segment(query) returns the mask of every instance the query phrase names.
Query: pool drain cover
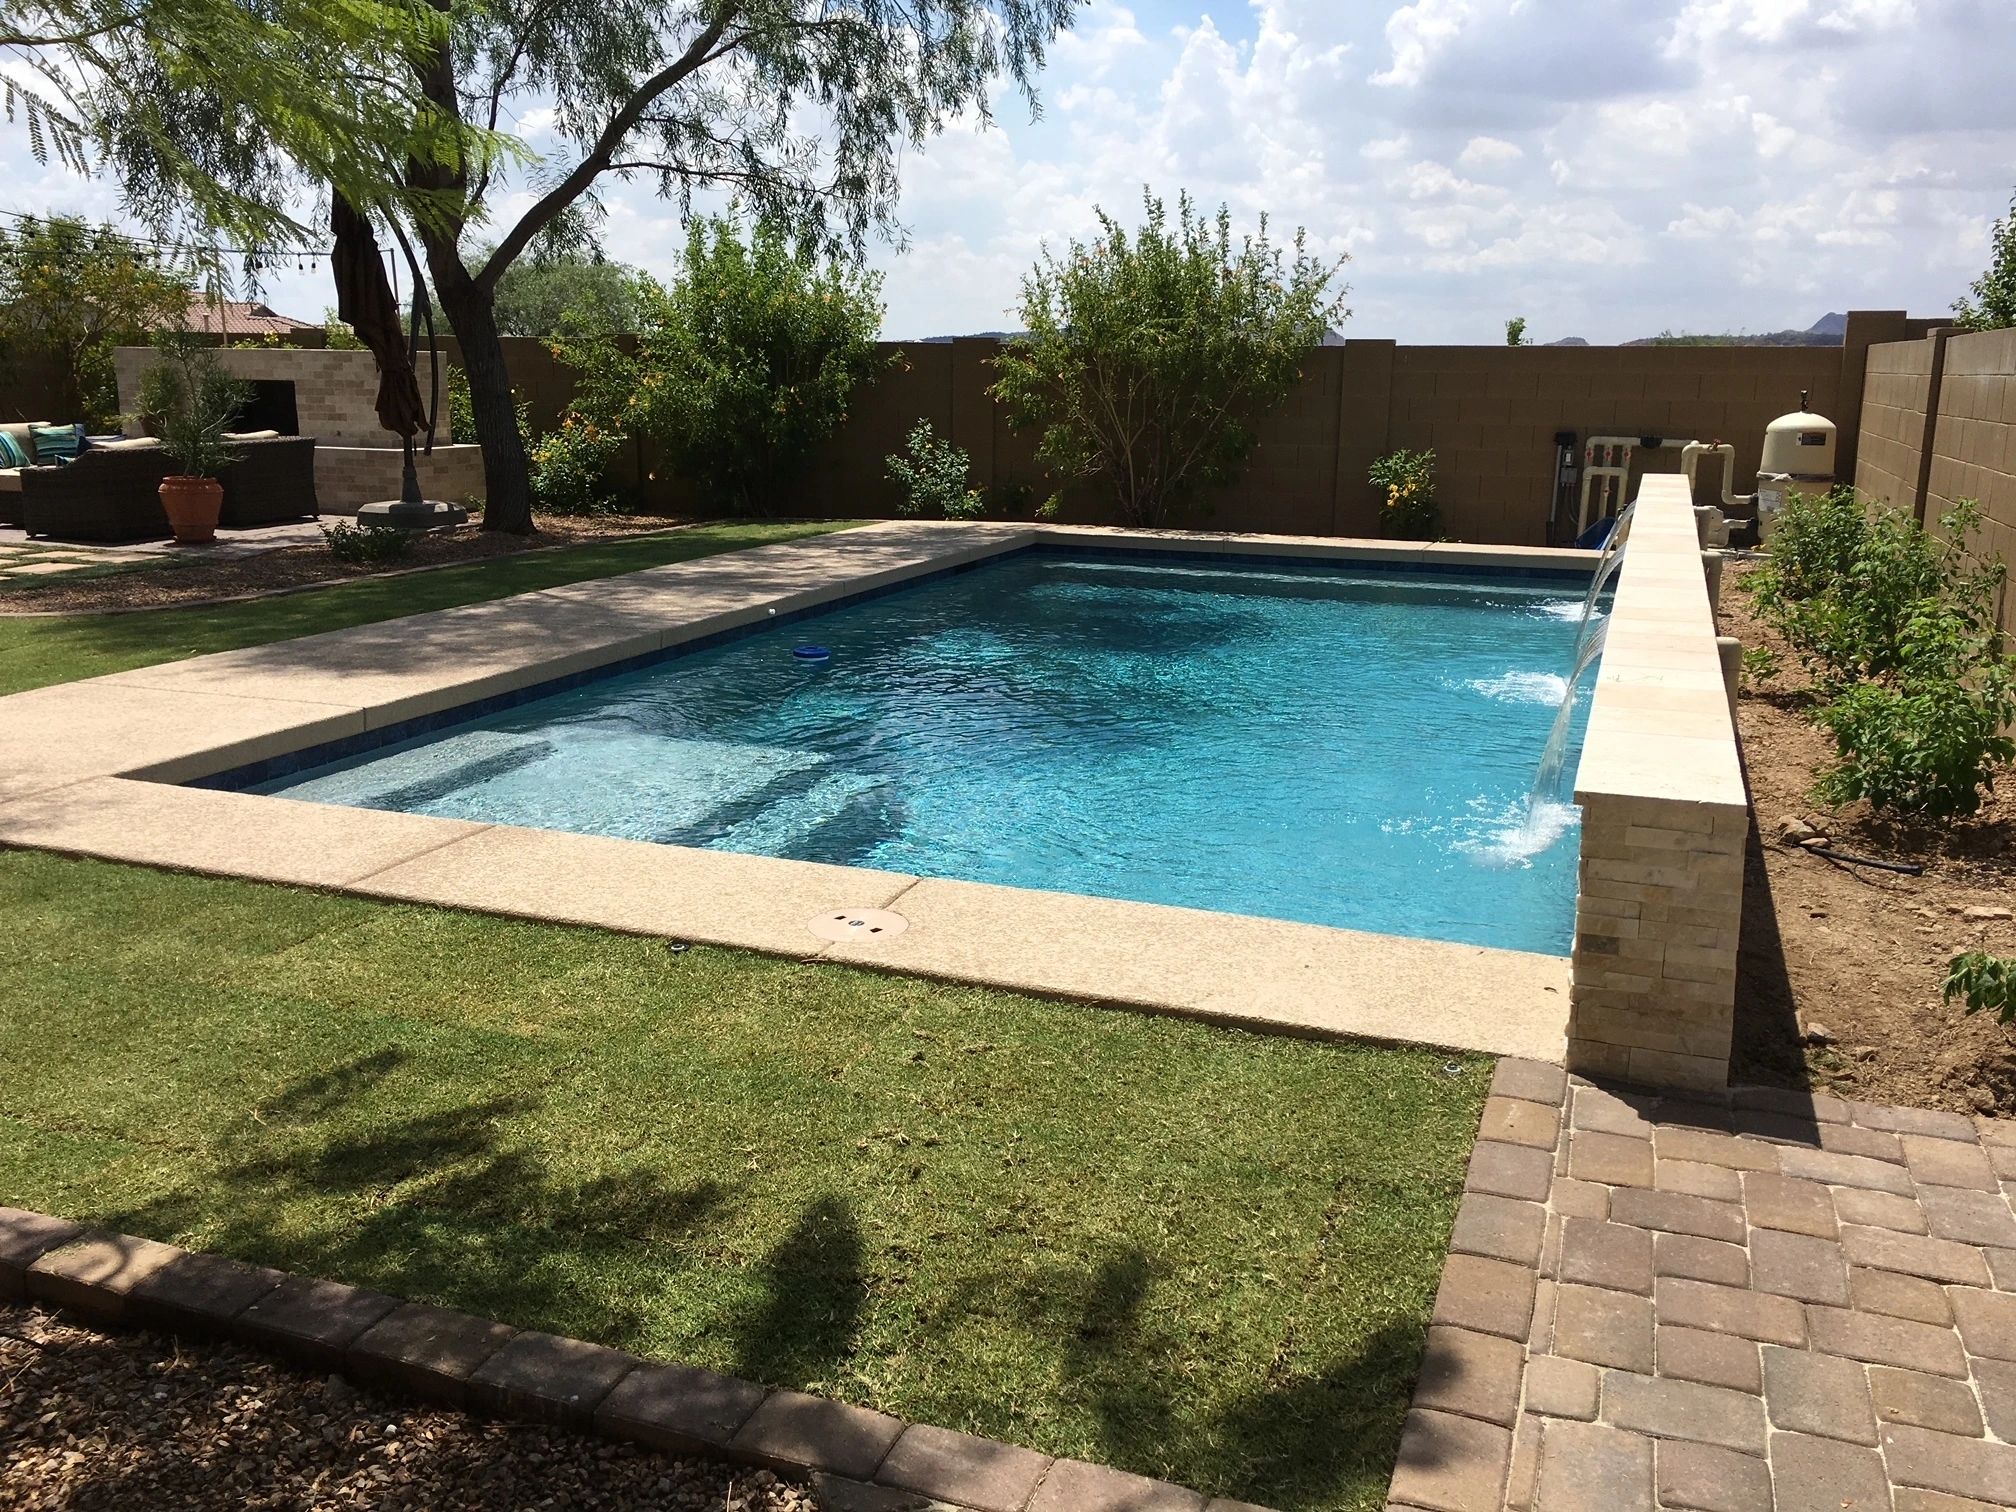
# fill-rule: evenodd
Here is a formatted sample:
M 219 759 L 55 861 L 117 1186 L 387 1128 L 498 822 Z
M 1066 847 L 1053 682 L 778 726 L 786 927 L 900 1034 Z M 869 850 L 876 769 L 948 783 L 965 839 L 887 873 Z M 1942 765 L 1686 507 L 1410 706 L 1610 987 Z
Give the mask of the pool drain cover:
M 866 908 L 840 911 L 818 915 L 808 921 L 808 930 L 815 936 L 829 941 L 863 943 L 889 939 L 905 931 L 909 922 L 904 916 L 885 909 Z

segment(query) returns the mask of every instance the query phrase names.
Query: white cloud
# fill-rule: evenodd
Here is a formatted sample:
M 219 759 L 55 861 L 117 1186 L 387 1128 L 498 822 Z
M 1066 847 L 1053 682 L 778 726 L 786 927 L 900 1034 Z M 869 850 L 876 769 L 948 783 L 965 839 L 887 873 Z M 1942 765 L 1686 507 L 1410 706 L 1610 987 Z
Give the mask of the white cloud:
M 1514 143 L 1488 136 L 1474 136 L 1466 143 L 1457 160 L 1465 168 L 1482 169 L 1517 162 L 1525 156 L 1524 150 Z
M 908 252 L 879 251 L 892 336 L 1009 326 L 1020 278 L 1040 248 L 1090 233 L 1097 205 L 1131 218 L 1143 187 L 1229 205 L 1242 230 L 1269 212 L 1279 233 L 1304 225 L 1320 255 L 1352 254 L 1353 332 L 1416 341 L 1498 341 L 1506 314 L 1524 312 L 1538 338 L 1626 339 L 1667 329 L 1776 329 L 1855 305 L 1939 313 L 1983 266 L 1988 224 L 2008 207 L 2016 157 L 2016 95 L 2003 78 L 2016 46 L 2016 5 L 2009 0 L 1217 0 L 1094 0 L 1052 53 L 1038 122 L 1003 95 L 999 130 L 960 125 L 903 159 Z M 682 240 L 675 209 L 638 184 L 610 193 L 609 253 L 664 272 Z M 113 213 L 112 191 L 28 164 L 24 141 L 0 125 L 0 169 L 14 205 Z M 330 301 L 323 280 L 289 275 L 273 285 L 276 304 L 311 317 Z M 532 110 L 520 122 L 550 152 L 550 113 Z

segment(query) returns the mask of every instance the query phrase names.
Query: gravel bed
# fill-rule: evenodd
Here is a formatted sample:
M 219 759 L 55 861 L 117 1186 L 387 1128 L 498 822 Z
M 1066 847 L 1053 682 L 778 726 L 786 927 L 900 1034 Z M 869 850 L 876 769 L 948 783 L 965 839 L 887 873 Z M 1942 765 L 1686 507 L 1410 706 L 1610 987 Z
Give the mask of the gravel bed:
M 244 1508 L 267 1512 L 365 1508 L 444 1512 L 532 1512 L 536 1509 L 664 1509 L 673 1512 L 819 1512 L 814 1494 L 763 1471 L 657 1454 L 562 1429 L 508 1424 L 388 1399 L 231 1345 L 195 1344 L 152 1333 L 109 1333 L 79 1326 L 38 1308 L 0 1304 L 0 1508 L 167 1512 Z

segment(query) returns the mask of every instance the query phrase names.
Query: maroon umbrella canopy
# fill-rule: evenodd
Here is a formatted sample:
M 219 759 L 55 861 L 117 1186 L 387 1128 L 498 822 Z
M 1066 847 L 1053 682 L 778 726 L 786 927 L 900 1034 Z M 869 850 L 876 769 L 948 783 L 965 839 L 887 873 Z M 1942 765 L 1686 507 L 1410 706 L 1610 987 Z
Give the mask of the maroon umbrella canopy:
M 382 427 L 407 440 L 428 427 L 428 414 L 421 396 L 395 299 L 369 221 L 339 195 L 333 197 L 331 222 L 335 239 L 332 262 L 337 294 L 337 313 L 374 354 L 381 379 L 375 409 Z

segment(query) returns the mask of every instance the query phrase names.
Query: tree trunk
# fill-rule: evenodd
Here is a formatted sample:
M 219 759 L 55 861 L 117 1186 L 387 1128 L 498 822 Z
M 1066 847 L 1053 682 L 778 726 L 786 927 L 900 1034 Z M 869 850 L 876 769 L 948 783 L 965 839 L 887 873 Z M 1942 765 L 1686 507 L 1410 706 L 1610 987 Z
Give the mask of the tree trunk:
M 476 284 L 462 265 L 457 248 L 427 236 L 428 264 L 437 295 L 459 344 L 485 470 L 485 506 L 481 528 L 520 534 L 533 531 L 528 459 L 518 419 L 491 293 Z

